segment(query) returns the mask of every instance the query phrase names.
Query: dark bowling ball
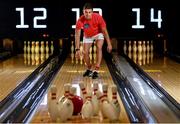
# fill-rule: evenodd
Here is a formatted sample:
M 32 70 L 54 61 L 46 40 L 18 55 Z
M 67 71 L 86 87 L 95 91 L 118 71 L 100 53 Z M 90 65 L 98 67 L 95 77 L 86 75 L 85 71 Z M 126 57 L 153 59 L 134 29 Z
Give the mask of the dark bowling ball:
M 73 99 L 72 100 L 74 107 L 73 115 L 76 115 L 81 112 L 81 111 L 83 104 L 83 99 L 79 96 L 75 95 Z

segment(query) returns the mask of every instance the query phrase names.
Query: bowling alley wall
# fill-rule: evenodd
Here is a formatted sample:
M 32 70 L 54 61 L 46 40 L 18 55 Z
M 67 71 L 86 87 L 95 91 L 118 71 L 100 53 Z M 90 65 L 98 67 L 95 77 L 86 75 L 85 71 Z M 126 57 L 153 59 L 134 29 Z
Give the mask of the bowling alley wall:
M 124 40 L 153 40 L 155 52 L 162 54 L 173 54 L 179 56 L 180 54 L 180 49 L 178 48 L 180 45 L 178 36 L 177 31 L 179 24 L 179 18 L 178 9 L 176 3 L 165 1 L 161 1 L 149 0 L 145 1 L 141 0 L 134 1 L 130 0 L 123 1 L 113 0 L 90 0 L 94 8 L 97 13 L 101 13 L 104 18 L 106 22 L 109 33 L 111 38 L 116 39 L 116 43 L 113 44 L 114 49 L 121 53 L 123 49 Z M 82 13 L 82 8 L 85 2 L 90 2 L 85 0 L 67 0 L 63 1 L 59 0 L 0 0 L 0 47 L 2 50 L 5 46 L 3 45 L 4 39 L 9 39 L 13 41 L 13 46 L 14 53 L 18 54 L 23 52 L 23 45 L 24 41 L 53 41 L 56 45 L 60 38 L 70 39 L 66 42 L 71 42 L 71 34 L 74 34 L 74 27 L 76 20 Z

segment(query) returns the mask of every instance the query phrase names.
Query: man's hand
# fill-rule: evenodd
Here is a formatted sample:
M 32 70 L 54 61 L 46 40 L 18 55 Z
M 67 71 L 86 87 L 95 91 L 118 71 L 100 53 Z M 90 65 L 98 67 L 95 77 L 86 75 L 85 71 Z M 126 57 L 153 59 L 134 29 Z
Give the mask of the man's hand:
M 107 48 L 108 53 L 111 53 L 112 49 L 112 45 L 110 43 L 109 45 L 108 43 Z

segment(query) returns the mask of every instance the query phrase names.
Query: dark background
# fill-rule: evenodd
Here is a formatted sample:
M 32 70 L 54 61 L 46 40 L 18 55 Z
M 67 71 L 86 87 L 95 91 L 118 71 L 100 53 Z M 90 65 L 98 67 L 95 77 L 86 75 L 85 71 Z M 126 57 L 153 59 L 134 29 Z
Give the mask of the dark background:
M 6 38 L 10 38 L 15 39 L 19 41 L 43 38 L 41 36 L 45 33 L 49 34 L 49 38 L 54 39 L 61 37 L 68 37 L 75 31 L 70 27 L 76 22 L 75 18 L 76 14 L 70 10 L 73 8 L 80 8 L 81 15 L 83 5 L 87 2 L 91 2 L 95 8 L 101 8 L 103 11 L 103 16 L 106 21 L 108 30 L 111 37 L 114 37 L 122 39 L 155 39 L 162 40 L 166 39 L 168 44 L 168 51 L 175 54 L 180 55 L 179 45 L 180 47 L 179 38 L 177 32 L 179 26 L 179 22 L 177 3 L 171 1 L 165 2 L 167 1 L 145 0 L 128 0 L 124 1 L 118 0 L 93 0 L 89 1 L 85 0 L 64 0 L 66 1 L 58 0 L 0 0 L 0 39 Z M 47 19 L 44 21 L 38 21 L 39 24 L 46 24 L 48 28 L 44 29 L 33 29 L 33 20 L 34 16 L 38 16 L 39 13 L 32 10 L 36 7 L 43 7 L 47 9 Z M 157 14 L 157 10 L 161 10 L 162 16 L 162 26 L 159 30 L 156 23 L 150 21 L 150 8 L 155 8 L 155 17 Z M 14 9 L 17 7 L 24 7 L 25 19 L 25 24 L 29 24 L 29 28 L 21 29 L 17 29 L 16 26 L 19 22 L 20 18 L 19 13 Z M 130 27 L 136 23 L 136 13 L 132 12 L 132 8 L 141 8 L 140 15 L 141 24 L 145 25 L 145 29 L 133 29 Z M 163 37 L 157 38 L 157 37 L 159 33 Z

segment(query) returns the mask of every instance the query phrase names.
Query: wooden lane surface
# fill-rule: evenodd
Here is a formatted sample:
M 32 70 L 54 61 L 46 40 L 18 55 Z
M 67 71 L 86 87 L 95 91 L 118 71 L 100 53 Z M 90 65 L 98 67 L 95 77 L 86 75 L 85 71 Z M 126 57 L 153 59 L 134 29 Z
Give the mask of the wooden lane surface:
M 24 62 L 23 55 L 19 55 L 14 57 L 13 57 L 7 60 L 3 61 L 0 62 L 0 93 L 0 101 L 2 100 L 13 90 L 33 71 L 36 67 L 37 66 L 25 65 Z
M 86 87 L 88 91 L 92 89 L 91 88 L 93 80 L 90 78 L 82 78 L 82 75 L 85 70 L 85 66 L 84 65 L 76 64 L 72 64 L 70 58 L 67 58 L 65 62 L 61 69 L 60 69 L 52 83 L 54 86 L 55 84 L 58 90 L 57 93 L 58 98 L 60 98 L 63 94 L 64 90 L 63 89 L 64 84 L 66 83 L 70 83 L 75 87 L 77 88 L 77 95 L 80 95 L 81 97 L 81 94 L 78 83 L 79 81 L 83 81 L 87 87 Z M 46 100 L 48 99 L 49 95 L 46 95 L 44 99 L 38 108 L 34 116 L 31 121 L 31 123 L 51 123 L 52 121 L 49 115 L 47 107 L 47 102 Z M 69 123 L 96 123 L 94 122 L 101 123 L 105 123 L 110 121 L 106 119 L 102 119 L 102 116 L 100 112 L 99 115 L 94 117 L 90 120 L 83 120 L 80 115 L 76 116 L 73 116 L 72 119 L 67 121 Z M 104 82 L 108 83 L 109 85 L 109 86 L 114 83 L 113 82 L 107 67 L 106 63 L 103 60 L 102 65 L 102 66 L 100 69 L 100 77 L 102 78 L 100 83 L 98 84 L 102 84 Z M 118 94 L 118 100 L 120 103 L 121 108 L 121 112 L 118 123 L 129 123 L 129 120 L 123 104 Z M 108 92 L 109 97 L 111 97 L 111 93 Z
M 159 58 L 154 58 L 152 63 L 145 65 L 141 66 L 145 72 L 147 72 L 154 80 L 158 82 L 159 85 L 163 88 L 179 103 L 180 103 L 180 63 L 178 63 L 170 59 L 170 58 L 165 57 L 161 58 L 163 57 Z

